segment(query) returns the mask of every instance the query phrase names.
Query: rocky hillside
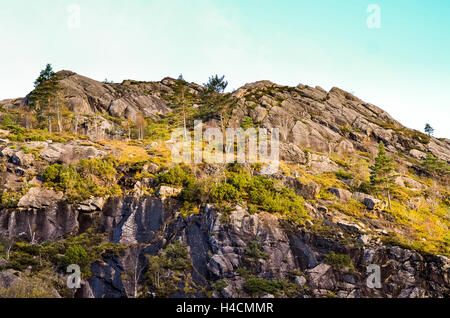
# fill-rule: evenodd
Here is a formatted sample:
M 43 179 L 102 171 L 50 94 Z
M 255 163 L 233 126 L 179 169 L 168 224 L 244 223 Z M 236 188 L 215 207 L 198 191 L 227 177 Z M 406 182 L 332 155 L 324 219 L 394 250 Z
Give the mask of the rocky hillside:
M 121 83 L 98 82 L 69 71 L 56 72 L 58 85 L 48 99 L 39 104 L 32 93 L 23 98 L 0 101 L 1 128 L 0 133 L 0 189 L 2 193 L 0 216 L 0 297 L 23 296 L 24 285 L 29 289 L 28 297 L 307 297 L 450 297 L 450 167 L 450 139 L 438 139 L 403 126 L 381 109 L 337 88 L 328 91 L 307 86 L 287 87 L 264 81 L 249 84 L 229 94 L 207 91 L 203 86 L 169 78 L 156 82 L 125 81 Z M 279 128 L 281 165 L 277 174 L 264 176 L 257 164 L 219 164 L 175 165 L 171 160 L 171 131 L 185 124 L 190 130 L 199 118 L 209 127 Z M 387 158 L 392 158 L 394 171 L 389 175 L 389 192 L 379 190 L 370 178 L 381 144 L 385 146 Z M 77 263 L 82 269 L 82 287 L 76 291 L 65 287 L 66 266 Z M 372 264 L 381 268 L 381 288 L 369 288 L 367 266 Z

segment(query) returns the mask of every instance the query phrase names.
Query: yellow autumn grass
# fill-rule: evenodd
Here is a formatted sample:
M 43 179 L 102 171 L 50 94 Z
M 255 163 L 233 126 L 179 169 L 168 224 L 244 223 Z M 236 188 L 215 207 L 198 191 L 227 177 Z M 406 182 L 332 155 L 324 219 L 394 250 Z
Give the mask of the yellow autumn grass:
M 118 157 L 121 163 L 132 163 L 146 161 L 150 160 L 151 158 L 146 149 L 142 147 L 135 145 L 130 145 L 130 143 L 126 141 L 114 140 L 106 140 L 101 142 L 104 146 L 109 146 L 114 150 Z

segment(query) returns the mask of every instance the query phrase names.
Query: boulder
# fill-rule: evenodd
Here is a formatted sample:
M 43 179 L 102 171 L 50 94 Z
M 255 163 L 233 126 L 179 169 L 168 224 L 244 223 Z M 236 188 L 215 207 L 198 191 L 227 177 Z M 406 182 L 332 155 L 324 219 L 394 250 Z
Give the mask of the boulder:
M 369 244 L 371 240 L 371 236 L 369 235 L 360 235 L 359 237 L 358 235 L 357 241 L 361 244 L 365 245 Z
M 325 214 L 328 213 L 328 208 L 324 206 L 319 206 L 317 209 L 318 211 Z
M 3 149 L 0 153 L 0 157 L 7 157 L 8 159 L 12 157 L 16 152 L 17 150 L 10 147 L 7 147 Z
M 61 156 L 64 151 L 64 149 L 56 144 L 52 144 L 52 145 L 40 151 L 40 157 L 45 160 L 52 163 L 55 162 L 59 161 Z
M 411 149 L 409 152 L 410 155 L 416 159 L 421 160 L 425 159 L 427 155 L 423 152 L 415 149 Z
M 33 187 L 19 200 L 18 207 L 21 208 L 32 208 L 39 209 L 54 205 L 55 203 L 63 198 L 63 194 L 59 192 L 55 192 L 54 190 L 50 189 Z
M 352 194 L 350 191 L 342 189 L 336 188 L 329 188 L 328 191 L 329 192 L 336 196 L 339 200 L 346 202 L 347 202 L 352 198 Z
M 181 193 L 182 189 L 180 188 L 175 188 L 167 186 L 161 186 L 157 193 L 158 195 L 161 199 L 164 199 L 172 197 L 176 197 Z
M 40 151 L 40 157 L 45 160 L 52 163 L 56 162 L 69 163 L 78 160 L 83 159 L 87 159 L 100 158 L 106 156 L 108 152 L 102 150 L 95 148 L 97 147 L 72 144 L 53 143 L 46 148 Z
M 214 255 L 210 260 L 208 264 L 208 269 L 212 274 L 218 278 L 223 277 L 230 273 L 234 270 L 234 267 L 232 263 L 226 256 L 222 254 L 223 255 Z
M 352 198 L 362 203 L 370 210 L 381 210 L 385 208 L 384 206 L 384 202 L 380 200 L 376 199 L 371 196 L 364 193 L 358 192 L 356 192 L 352 194 Z
M 309 285 L 314 288 L 318 288 L 327 290 L 331 290 L 335 288 L 335 283 L 333 275 L 331 275 L 331 266 L 326 264 L 322 263 L 307 271 L 307 274 Z
M 323 156 L 315 154 L 310 154 L 308 158 L 308 165 L 312 171 L 318 173 L 331 172 L 335 171 L 339 169 L 339 166 L 327 156 Z
M 4 268 L 6 268 L 9 264 L 9 263 L 5 258 L 1 257 L 0 258 L 0 271 Z
M 104 198 L 92 198 L 78 204 L 77 209 L 82 212 L 87 213 L 97 211 L 101 211 L 106 201 Z
M 10 162 L 15 165 L 20 166 L 27 166 L 31 164 L 34 160 L 34 156 L 31 154 L 26 154 L 22 151 L 18 151 L 10 158 Z
M 148 172 L 152 174 L 156 174 L 158 172 L 159 166 L 153 163 L 149 163 L 144 165 L 142 170 Z
M 347 231 L 358 233 L 364 233 L 365 231 L 362 227 L 355 223 L 343 221 L 343 220 L 339 222 L 337 222 L 337 224 L 338 226 Z
M 399 176 L 395 178 L 395 183 L 400 186 L 402 187 L 409 188 L 415 190 L 425 190 L 427 187 L 423 184 L 420 182 L 410 178 L 403 176 Z
M 294 280 L 296 284 L 300 287 L 303 287 L 306 283 L 307 282 L 305 277 L 301 276 L 299 276 L 295 277 L 295 280 Z
M 380 200 L 369 197 L 365 197 L 362 203 L 370 210 L 383 210 L 384 208 L 384 202 Z
M 340 154 L 350 154 L 354 152 L 354 147 L 352 143 L 350 141 L 346 140 L 342 140 L 334 149 L 334 151 Z
M 398 297 L 399 298 L 423 298 L 425 295 L 425 290 L 419 287 L 412 287 L 414 288 L 405 289 L 401 291 Z
M 316 198 L 319 193 L 321 189 L 320 185 L 316 183 L 311 181 L 307 183 L 303 183 L 301 182 L 296 178 L 291 177 L 287 177 L 285 183 L 288 187 L 293 188 L 297 195 L 299 195 L 308 200 L 312 200 L 316 199 Z
M 18 272 L 12 269 L 8 269 L 8 270 L 0 272 L 0 288 L 9 288 L 10 286 L 18 281 L 19 281 Z M 1 299 L 1 294 L 0 297 Z
M 304 152 L 297 146 L 291 143 L 280 143 L 280 157 L 282 161 L 294 163 L 305 164 L 307 163 L 307 159 Z
M 267 109 L 263 107 L 259 106 L 256 107 L 256 108 L 251 111 L 250 112 L 250 116 L 254 122 L 260 122 L 264 120 L 267 115 Z

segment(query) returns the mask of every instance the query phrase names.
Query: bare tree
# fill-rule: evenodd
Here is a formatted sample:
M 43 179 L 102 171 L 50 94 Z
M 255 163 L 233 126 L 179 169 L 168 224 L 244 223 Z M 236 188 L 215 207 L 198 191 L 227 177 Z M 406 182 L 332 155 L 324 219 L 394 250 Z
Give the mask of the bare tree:
M 78 132 L 78 130 L 79 116 L 76 112 L 75 116 L 74 131 L 75 134 L 79 133 Z
M 124 278 L 131 282 L 131 291 L 129 292 L 133 298 L 136 298 L 138 295 L 139 280 L 140 281 L 144 272 L 145 267 L 140 265 L 140 250 L 139 246 L 134 248 L 130 249 L 130 253 L 131 253 L 127 259 L 127 264 L 130 268 L 124 272 Z
M 9 236 L 6 232 L 0 232 L 0 244 L 3 246 L 5 254 L 6 260 L 9 260 L 10 256 L 10 252 L 15 242 L 13 238 Z
M 63 128 L 62 125 L 61 112 L 61 108 L 59 100 L 59 99 L 57 96 L 56 103 L 57 104 L 56 107 L 57 122 L 58 126 L 58 132 L 62 132 Z
M 294 124 L 293 121 L 292 117 L 286 111 L 282 110 L 278 114 L 278 122 L 276 126 L 278 127 L 283 141 L 286 142 L 288 141 L 288 137 Z
M 141 115 L 137 115 L 136 118 L 136 125 L 138 133 L 138 139 L 142 140 L 145 136 L 145 130 L 146 122 L 143 116 Z
M 28 220 L 28 227 L 30 239 L 30 243 L 33 245 L 37 244 L 37 240 L 35 239 L 36 233 L 35 231 L 34 231 L 29 219 Z

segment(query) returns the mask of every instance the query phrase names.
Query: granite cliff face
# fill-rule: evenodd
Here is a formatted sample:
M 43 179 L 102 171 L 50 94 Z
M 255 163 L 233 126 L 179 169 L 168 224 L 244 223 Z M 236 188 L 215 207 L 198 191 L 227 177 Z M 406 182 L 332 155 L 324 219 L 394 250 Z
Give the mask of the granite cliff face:
M 219 94 L 214 101 L 226 105 L 214 113 L 204 111 L 213 107 L 201 85 L 183 82 L 183 101 L 179 99 L 180 82 L 170 78 L 157 82 L 125 81 L 119 84 L 95 81 L 69 71 L 57 72 L 60 87 L 58 104 L 64 107 L 58 114 L 59 132 L 49 133 L 26 115 L 34 113 L 29 96 L 19 99 L 0 101 L 3 128 L 0 132 L 0 189 L 3 193 L 0 214 L 0 294 L 9 295 L 14 284 L 26 283 L 30 276 L 46 275 L 51 295 L 67 297 L 300 297 L 450 297 L 450 277 L 450 209 L 449 182 L 450 140 L 437 138 L 406 128 L 384 111 L 338 88 L 328 91 L 303 85 L 288 87 L 265 81 L 248 84 L 229 94 Z M 268 178 L 260 175 L 257 167 L 245 164 L 241 170 L 219 164 L 207 164 L 179 169 L 170 161 L 170 131 L 182 122 L 183 114 L 192 129 L 194 119 L 203 119 L 205 127 L 280 128 L 280 170 Z M 390 198 L 369 188 L 369 173 L 381 141 L 385 144 L 387 155 L 396 162 Z M 69 291 L 63 285 L 67 261 L 86 261 L 81 289 Z M 368 284 L 370 264 L 380 267 L 380 288 L 371 288 Z M 268 190 L 261 198 L 254 192 L 260 181 Z M 49 270 L 56 273 L 54 278 L 45 274 Z
M 143 273 L 147 265 L 145 254 L 159 254 L 165 246 L 179 240 L 186 246 L 192 263 L 191 278 L 196 288 L 189 292 L 177 291 L 177 297 L 247 297 L 252 296 L 244 287 L 248 273 L 241 271 L 245 267 L 256 277 L 268 280 L 293 281 L 297 288 L 292 297 L 328 297 L 332 295 L 343 298 L 374 297 L 450 297 L 450 260 L 443 256 L 423 256 L 418 253 L 398 247 L 387 247 L 375 242 L 358 246 L 348 245 L 316 234 L 309 228 L 296 228 L 279 220 L 276 216 L 266 213 L 251 215 L 239 206 L 227 217 L 210 206 L 206 207 L 204 213 L 186 218 L 177 218 L 171 207 L 173 203 L 150 197 L 110 199 L 106 202 L 102 211 L 85 213 L 70 205 L 62 203 L 58 206 L 36 211 L 19 211 L 3 216 L 0 222 L 2 229 L 13 233 L 22 234 L 31 241 L 27 224 L 33 224 L 33 239 L 39 241 L 55 240 L 71 234 L 80 235 L 95 224 L 98 231 L 105 234 L 109 242 L 126 244 L 128 248 L 120 256 L 108 257 L 91 265 L 92 276 L 83 281 L 82 288 L 76 291 L 75 297 L 131 297 L 142 296 L 141 289 L 145 279 Z M 370 264 L 378 264 L 381 269 L 382 288 L 369 288 L 367 284 L 368 275 L 367 268 Z M 324 260 L 331 253 L 350 255 L 351 267 L 328 264 Z M 214 283 L 219 280 L 227 284 L 221 290 L 215 289 Z M 254 255 L 255 241 L 260 245 L 260 255 Z M 181 291 L 184 282 L 178 282 Z M 130 271 L 137 275 L 124 275 Z

